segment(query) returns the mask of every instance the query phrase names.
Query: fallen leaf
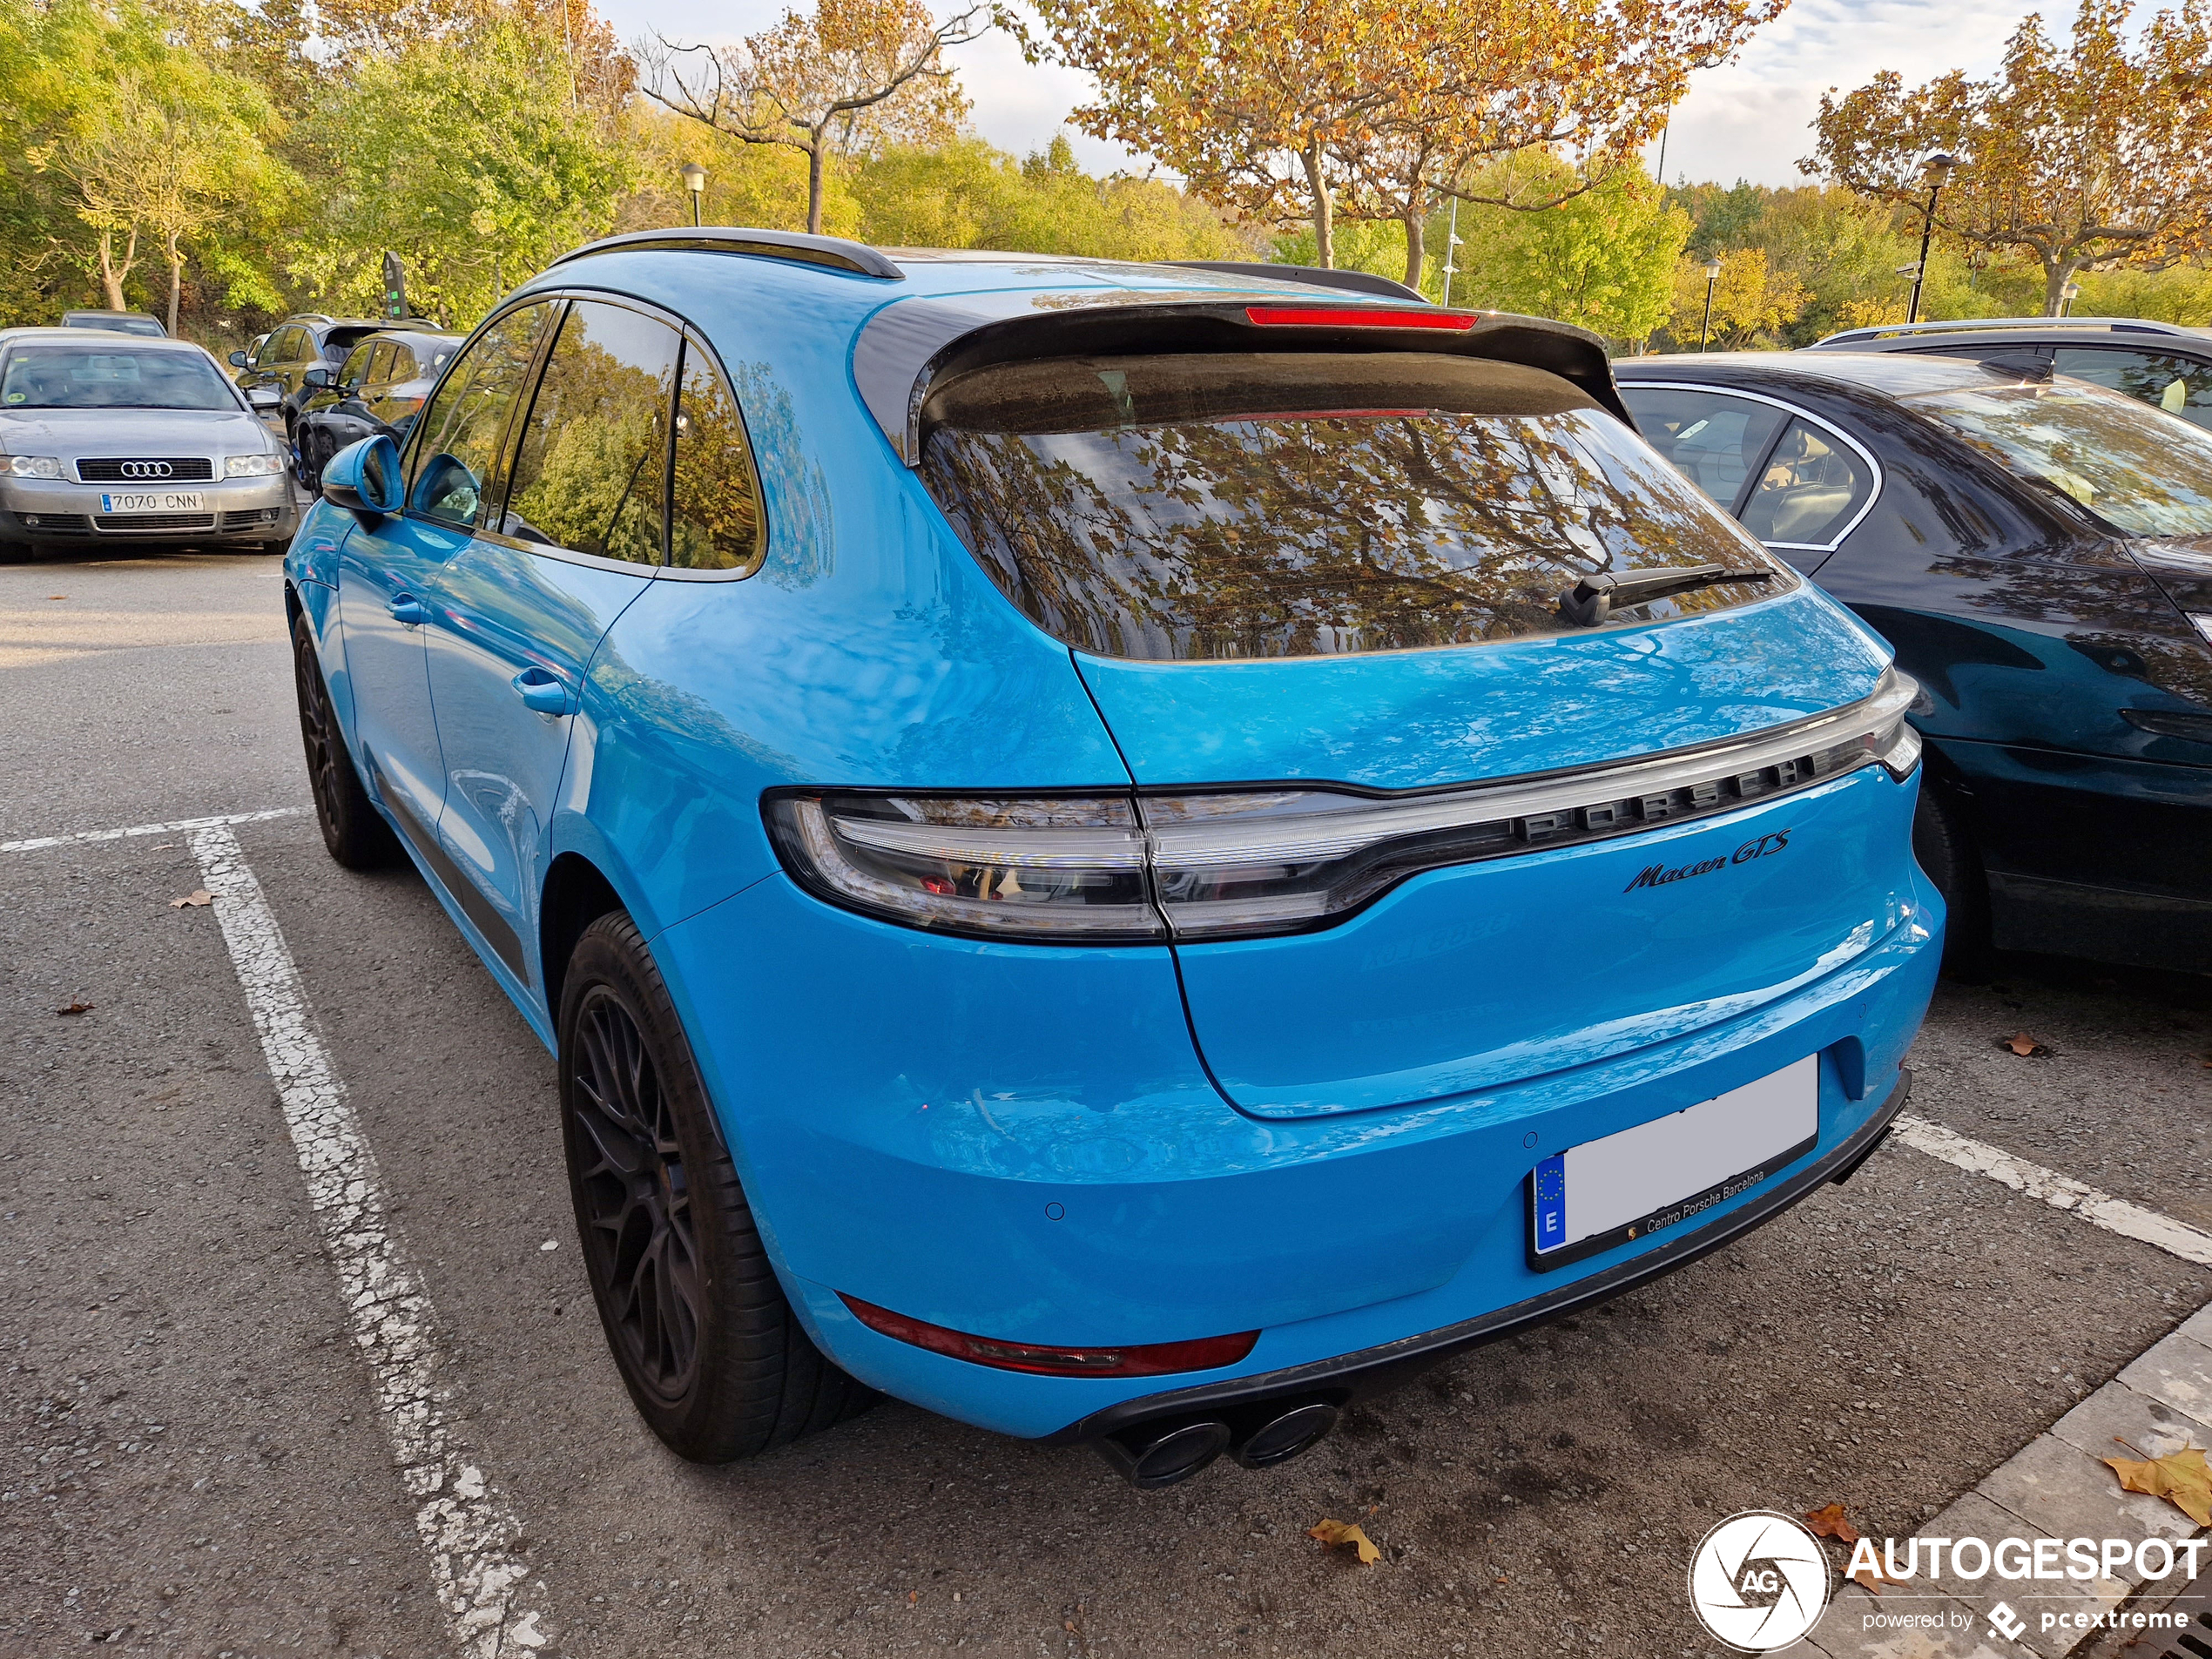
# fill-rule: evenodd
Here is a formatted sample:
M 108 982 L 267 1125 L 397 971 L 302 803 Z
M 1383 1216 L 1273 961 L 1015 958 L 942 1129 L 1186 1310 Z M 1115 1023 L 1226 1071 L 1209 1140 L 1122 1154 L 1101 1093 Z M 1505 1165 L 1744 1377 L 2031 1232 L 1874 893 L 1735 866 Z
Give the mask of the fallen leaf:
M 1862 1568 L 1849 1575 L 1851 1581 L 1858 1583 L 1873 1594 L 1878 1595 L 1883 1593 L 1884 1584 L 1893 1581 L 1885 1578 L 1878 1568 L 1870 1567 Z
M 80 1015 L 85 1012 L 91 1011 L 95 1005 L 86 1002 L 74 1001 L 69 1005 L 57 1008 L 54 1011 L 57 1015 L 65 1016 Z
M 212 894 L 203 888 L 185 896 L 173 899 L 170 902 L 170 907 L 173 908 L 211 906 L 213 900 Z
M 2105 1459 L 2115 1471 L 2123 1490 L 2167 1498 L 2200 1526 L 2212 1526 L 2212 1467 L 2208 1467 L 2204 1449 L 2191 1445 L 2157 1459 Z
M 1857 1544 L 1861 1535 L 1845 1519 L 1843 1506 L 1838 1502 L 1832 1502 L 1817 1510 L 1805 1513 L 1804 1518 L 1816 1535 L 1835 1539 L 1848 1546 Z
M 2048 1055 L 2052 1051 L 2049 1048 L 2028 1034 L 2022 1031 L 2007 1039 L 1997 1039 L 1997 1045 L 2020 1057 L 2040 1057 Z
M 59 601 L 66 599 L 66 596 L 57 594 L 48 596 L 49 601 Z
M 1324 1519 L 1308 1531 L 1310 1535 L 1329 1548 L 1349 1544 L 1355 1548 L 1361 1565 L 1371 1565 L 1381 1560 L 1382 1552 L 1367 1536 L 1359 1525 L 1341 1522 L 1332 1519 Z

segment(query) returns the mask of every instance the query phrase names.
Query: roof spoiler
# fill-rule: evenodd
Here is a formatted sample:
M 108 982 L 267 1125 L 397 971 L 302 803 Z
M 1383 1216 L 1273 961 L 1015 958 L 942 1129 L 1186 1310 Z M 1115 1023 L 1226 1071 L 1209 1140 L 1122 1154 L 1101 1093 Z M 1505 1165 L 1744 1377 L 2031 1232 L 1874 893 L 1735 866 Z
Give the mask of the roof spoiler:
M 1002 291 L 907 299 L 883 307 L 870 318 L 855 342 L 852 369 L 862 398 L 893 448 L 909 468 L 921 463 L 923 407 L 931 390 L 952 375 L 993 365 L 1044 357 L 1131 355 L 1153 353 L 1282 351 L 1416 351 L 1487 358 L 1534 368 L 1565 378 L 1634 430 L 1634 421 L 1620 397 L 1602 339 L 1573 325 L 1507 314 L 1448 311 L 1423 302 L 1420 311 L 1359 299 L 1301 305 L 1281 293 L 1224 291 L 1210 286 L 1203 290 L 1047 293 Z
M 806 264 L 889 281 L 905 280 L 905 271 L 874 247 L 846 238 L 748 228 L 695 227 L 683 230 L 633 232 L 603 239 L 570 251 L 551 262 L 556 266 L 590 255 L 621 251 L 691 251 L 762 257 Z
M 1426 304 L 1431 302 L 1415 288 L 1386 277 L 1359 270 L 1258 262 L 1177 260 L 1164 262 L 1182 267 L 1363 293 Z

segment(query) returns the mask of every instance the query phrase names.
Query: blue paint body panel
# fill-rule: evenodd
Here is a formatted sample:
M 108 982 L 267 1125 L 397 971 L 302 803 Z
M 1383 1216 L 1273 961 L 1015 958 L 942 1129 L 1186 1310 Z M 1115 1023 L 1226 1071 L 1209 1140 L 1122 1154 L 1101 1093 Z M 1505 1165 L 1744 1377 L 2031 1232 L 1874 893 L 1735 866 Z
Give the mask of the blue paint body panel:
M 716 348 L 758 454 L 770 550 L 743 581 L 575 565 L 397 517 L 370 526 L 326 503 L 310 509 L 287 571 L 312 617 L 349 744 L 404 835 L 411 813 L 440 833 L 415 858 L 442 902 L 541 1037 L 553 1031 L 537 928 L 547 872 L 570 856 L 599 872 L 650 939 L 786 1289 L 818 1344 L 864 1381 L 962 1420 L 1030 1436 L 1166 1387 L 1338 1356 L 1474 1317 L 1633 1258 L 1645 1240 L 1539 1277 L 1527 1267 L 1528 1175 L 1545 1157 L 1822 1055 L 1820 1157 L 1852 1134 L 1890 1090 L 1932 989 L 1942 910 L 1908 853 L 1914 788 L 1873 766 L 1714 819 L 1418 876 L 1334 928 L 1236 944 L 1070 948 L 948 938 L 861 916 L 815 900 L 783 874 L 761 820 L 762 792 L 784 786 L 1042 791 L 1308 779 L 1394 792 L 1584 765 L 1753 732 L 1865 697 L 1886 658 L 1866 629 L 1810 588 L 1715 616 L 1583 637 L 1366 657 L 1241 664 L 1080 661 L 1010 605 L 963 548 L 861 401 L 850 369 L 854 336 L 882 306 L 961 293 L 1027 295 L 1041 309 L 1122 292 L 1283 292 L 1206 273 L 1073 261 L 918 262 L 903 285 L 728 254 L 626 252 L 558 266 L 531 289 L 628 293 L 683 318 Z M 955 1329 L 1014 1340 L 1091 1346 L 1261 1331 L 1251 1357 L 1227 1372 L 1116 1379 L 1043 1377 L 983 1368 L 891 1340 L 856 1324 L 837 1291 Z M 1627 892 L 1638 868 L 1784 832 L 1788 852 L 1681 885 Z M 569 714 L 524 713 L 506 680 L 535 664 L 574 688 Z M 429 605 L 421 626 L 392 616 L 403 592 Z

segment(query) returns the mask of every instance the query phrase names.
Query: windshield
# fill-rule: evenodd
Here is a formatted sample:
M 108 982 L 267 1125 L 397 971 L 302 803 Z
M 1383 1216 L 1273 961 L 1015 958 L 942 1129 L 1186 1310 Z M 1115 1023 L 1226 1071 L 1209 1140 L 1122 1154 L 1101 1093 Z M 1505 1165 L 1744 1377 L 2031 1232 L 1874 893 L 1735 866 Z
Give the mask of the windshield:
M 84 346 L 64 345 L 19 346 L 8 353 L 0 376 L 0 406 L 9 409 L 137 408 L 235 411 L 239 407 L 227 382 L 208 359 L 195 351 L 114 349 L 90 342 Z
M 1906 395 L 1902 401 L 1947 427 L 2016 474 L 2061 490 L 2124 534 L 2158 537 L 2212 533 L 2212 434 L 2170 414 L 2098 388 L 2059 381 L 2043 384 L 2001 385 Z
M 1772 578 L 1723 584 L 1622 610 L 1625 624 L 1726 608 L 1782 590 L 1791 579 L 1762 549 L 1626 427 L 1562 379 L 1518 366 L 1426 354 L 1238 354 L 1036 361 L 972 372 L 934 393 L 926 407 L 922 481 L 994 582 L 1038 624 L 1068 644 L 1106 656 L 1155 659 L 1281 658 L 1461 644 L 1567 631 L 1558 597 L 1586 574 L 1716 564 Z

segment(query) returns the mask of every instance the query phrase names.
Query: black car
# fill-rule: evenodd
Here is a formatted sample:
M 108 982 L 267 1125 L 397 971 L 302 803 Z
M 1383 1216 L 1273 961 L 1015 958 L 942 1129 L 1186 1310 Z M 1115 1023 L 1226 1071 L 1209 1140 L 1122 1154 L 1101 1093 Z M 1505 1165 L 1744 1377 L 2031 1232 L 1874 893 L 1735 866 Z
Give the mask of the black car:
M 1923 866 L 1951 901 L 1953 946 L 1969 958 L 1985 944 L 2202 971 L 2212 934 L 2212 434 L 2080 380 L 2017 374 L 1952 356 L 1805 352 L 1656 357 L 1615 363 L 1621 392 L 1646 437 L 1774 551 L 1846 604 L 1894 644 L 1899 665 L 1924 688 L 1912 716 L 1929 755 L 1915 837 Z
M 2026 375 L 2067 374 L 2108 388 L 2162 408 L 2201 427 L 2212 428 L 2212 331 L 2139 320 L 2029 318 L 1895 325 L 1845 331 L 1825 338 L 1809 350 L 1880 351 L 1970 358 Z
M 360 341 L 389 326 L 375 320 L 337 319 L 318 314 L 300 314 L 286 319 L 254 349 L 231 352 L 228 361 L 240 371 L 234 378 L 257 409 L 269 418 L 280 417 L 287 439 L 296 442 L 295 425 L 300 408 L 313 388 L 307 381 L 310 370 L 337 368 Z M 271 393 L 276 395 L 273 405 L 267 401 Z
M 320 489 L 320 468 L 339 450 L 361 439 L 381 434 L 401 442 L 463 336 L 435 329 L 400 328 L 378 333 L 358 341 L 338 369 L 311 369 L 294 424 L 297 475 L 309 489 Z

